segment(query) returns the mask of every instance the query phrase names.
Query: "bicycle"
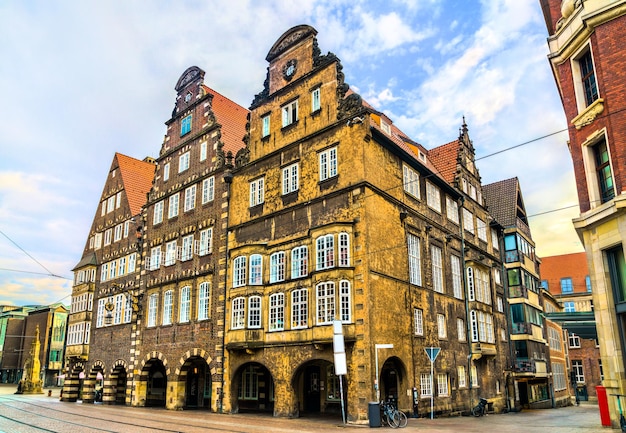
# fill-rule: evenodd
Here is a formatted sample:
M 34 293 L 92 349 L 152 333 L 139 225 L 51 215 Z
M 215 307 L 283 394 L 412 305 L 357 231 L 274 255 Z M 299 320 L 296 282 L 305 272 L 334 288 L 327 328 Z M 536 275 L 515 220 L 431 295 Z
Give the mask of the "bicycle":
M 615 394 L 610 394 L 617 397 L 618 408 L 620 416 L 620 428 L 622 432 L 626 432 L 626 419 L 623 414 L 620 397 L 624 396 L 625 395 Z
M 388 425 L 393 428 L 405 428 L 408 422 L 408 419 L 405 413 L 399 410 L 391 402 L 387 401 L 385 402 L 381 402 L 381 420 Z
M 471 410 L 472 415 L 476 417 L 480 417 L 481 416 L 486 415 L 487 410 L 488 400 L 486 399 L 481 397 L 478 404 L 474 407 Z

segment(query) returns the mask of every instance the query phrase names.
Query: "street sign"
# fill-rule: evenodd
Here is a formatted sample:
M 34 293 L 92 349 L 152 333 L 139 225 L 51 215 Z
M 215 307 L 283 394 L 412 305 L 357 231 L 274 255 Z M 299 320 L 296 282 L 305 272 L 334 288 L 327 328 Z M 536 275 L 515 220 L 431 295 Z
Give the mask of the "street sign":
M 435 361 L 441 349 L 438 347 L 426 347 L 424 349 L 429 358 L 431 362 L 431 363 Z

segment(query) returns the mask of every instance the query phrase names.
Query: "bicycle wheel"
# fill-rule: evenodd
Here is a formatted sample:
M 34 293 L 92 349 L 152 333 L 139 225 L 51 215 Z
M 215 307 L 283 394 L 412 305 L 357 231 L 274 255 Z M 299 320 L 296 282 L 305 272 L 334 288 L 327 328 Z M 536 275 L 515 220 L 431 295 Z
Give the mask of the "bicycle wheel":
M 408 423 L 408 419 L 405 413 L 401 411 L 397 411 L 399 415 L 399 427 L 402 428 L 406 427 Z
M 481 416 L 481 412 L 483 412 L 476 406 L 471 409 L 471 414 L 476 417 L 477 417 Z
M 394 428 L 398 428 L 400 424 L 400 416 L 397 410 L 392 410 L 388 413 L 387 417 L 388 423 L 390 427 Z

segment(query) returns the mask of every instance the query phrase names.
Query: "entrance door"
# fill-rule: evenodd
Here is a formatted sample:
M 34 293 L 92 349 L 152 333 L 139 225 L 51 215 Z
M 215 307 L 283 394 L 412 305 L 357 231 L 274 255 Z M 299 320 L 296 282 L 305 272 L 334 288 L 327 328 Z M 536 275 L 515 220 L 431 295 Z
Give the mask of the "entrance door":
M 197 408 L 203 406 L 204 388 L 204 367 L 199 363 L 195 363 L 189 370 L 187 374 L 186 395 L 186 407 L 191 408 Z
M 304 378 L 304 412 L 320 412 L 320 366 L 308 366 L 305 371 Z

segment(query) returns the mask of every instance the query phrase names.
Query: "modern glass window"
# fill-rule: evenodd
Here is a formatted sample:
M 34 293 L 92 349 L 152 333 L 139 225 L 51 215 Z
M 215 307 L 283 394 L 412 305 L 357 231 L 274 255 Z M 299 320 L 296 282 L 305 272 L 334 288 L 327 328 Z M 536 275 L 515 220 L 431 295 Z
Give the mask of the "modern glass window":
M 459 299 L 463 299 L 462 282 L 461 259 L 455 255 L 451 255 L 451 270 L 452 276 L 453 294 L 455 298 Z
M 166 163 L 163 167 L 163 181 L 168 181 L 170 176 L 170 163 Z
M 264 179 L 263 177 L 250 182 L 250 208 L 264 203 Z
M 338 148 L 334 147 L 319 153 L 319 160 L 320 182 L 331 178 L 337 176 L 337 149 Z
M 239 256 L 234 259 L 233 266 L 233 287 L 240 287 L 246 285 L 246 278 L 247 256 Z
M 349 234 L 344 232 L 338 234 L 339 245 L 338 246 L 339 266 L 344 267 L 350 266 L 350 251 Z
M 164 293 L 163 309 L 163 313 L 162 324 L 164 325 L 168 325 L 172 323 L 173 303 L 173 294 L 172 290 L 169 290 Z
M 335 282 L 324 282 L 326 283 L 321 283 L 316 286 L 317 302 L 317 325 L 322 325 L 331 324 L 335 317 Z
M 606 140 L 603 139 L 592 147 L 595 160 L 595 166 L 602 204 L 608 201 L 615 197 L 615 190 L 612 171 L 610 161 Z
M 599 97 L 597 82 L 596 82 L 594 66 L 590 49 L 586 53 L 581 56 L 578 60 L 581 75 L 581 79 L 584 91 L 586 105 L 589 106 Z
M 298 118 L 298 99 L 285 105 L 281 108 L 282 116 L 282 126 L 285 127 L 297 122 Z
M 190 157 L 190 152 L 188 151 L 180 156 L 179 158 L 179 162 L 178 173 L 180 173 L 188 169 L 189 169 Z
M 420 376 L 420 393 L 421 397 L 431 397 L 433 394 L 433 389 L 432 376 L 428 373 L 421 373 Z
M 182 261 L 187 261 L 192 259 L 193 253 L 194 237 L 193 235 L 190 235 L 183 237 L 182 241 L 181 260 Z
M 248 328 L 254 329 L 261 328 L 261 296 L 251 296 L 248 301 Z
M 285 195 L 297 191 L 299 188 L 299 167 L 298 162 L 282 169 L 282 194 Z
M 421 336 L 424 335 L 423 324 L 423 310 L 421 309 L 415 308 L 414 311 L 414 329 L 415 335 Z
M 190 286 L 186 286 L 181 289 L 180 300 L 179 323 L 185 323 L 190 321 L 191 295 L 190 293 L 191 289 Z
M 457 224 L 459 223 L 458 204 L 456 201 L 451 198 L 447 196 L 446 197 L 446 213 L 448 220 L 449 220 Z
M 232 318 L 231 329 L 243 329 L 245 326 L 245 297 L 238 297 L 232 300 Z
M 196 196 L 196 190 L 197 186 L 196 185 L 192 185 L 185 190 L 185 194 L 184 209 L 185 212 L 189 211 L 195 208 Z
M 212 176 L 203 180 L 202 187 L 202 204 L 204 204 L 214 200 L 215 188 L 215 180 L 214 176 Z
M 269 114 L 262 117 L 262 137 L 266 137 L 270 135 L 270 116 Z
M 573 285 L 572 278 L 567 277 L 569 278 L 561 278 L 560 282 L 561 284 L 561 289 L 562 293 L 572 293 L 573 291 Z
M 321 109 L 321 98 L 320 100 L 321 89 L 319 88 L 315 88 L 311 93 L 311 98 L 312 104 L 311 109 L 312 113 L 314 113 L 319 110 Z
M 342 280 L 340 283 L 340 315 L 342 323 L 351 323 L 351 303 L 350 282 L 346 280 Z
M 291 254 L 291 278 L 298 278 L 306 276 L 308 273 L 308 249 L 306 246 L 296 247 L 297 248 L 292 249 Z
M 426 181 L 427 205 L 432 209 L 440 213 L 441 213 L 441 199 L 440 192 L 439 188 L 430 182 Z
M 263 284 L 263 256 L 260 254 L 252 254 L 250 257 L 250 281 L 247 283 L 253 286 L 258 286 Z
M 182 136 L 191 132 L 191 113 L 189 116 L 183 117 L 183 119 L 180 123 L 180 135 L 182 138 Z
M 437 316 L 438 338 L 443 339 L 447 338 L 446 320 L 444 314 L 437 314 Z
M 158 295 L 156 294 L 152 294 L 149 296 L 148 309 L 148 322 L 147 326 L 152 327 L 156 326 L 157 313 L 158 303 Z
M 412 234 L 407 234 L 408 253 L 409 275 L 411 284 L 418 285 L 422 285 L 421 272 L 421 262 L 420 245 L 420 241 L 418 237 Z
M 198 296 L 198 320 L 205 320 L 209 318 L 209 312 L 210 290 L 210 286 L 208 282 L 204 282 L 199 285 Z
M 153 217 L 153 224 L 155 225 L 161 223 L 163 220 L 163 208 L 164 202 L 162 201 L 158 201 L 160 202 L 155 203 Z
M 175 264 L 176 259 L 177 247 L 177 241 L 175 240 L 170 242 L 166 243 L 164 266 L 170 266 L 174 264 Z
M 168 218 L 170 219 L 175 217 L 178 216 L 179 212 L 179 193 L 176 193 L 169 197 Z
M 444 293 L 443 280 L 443 269 L 442 250 L 439 246 L 431 245 L 431 254 L 433 285 L 433 290 L 439 293 Z
M 269 331 L 278 331 L 284 329 L 284 293 L 278 293 L 270 295 L 269 300 Z
M 200 231 L 200 235 L 198 253 L 201 256 L 209 254 L 212 252 L 212 227 Z
M 420 198 L 419 181 L 419 175 L 416 171 L 409 167 L 403 164 L 403 186 L 405 191 L 416 198 Z
M 292 312 L 291 317 L 292 321 L 291 326 L 292 329 L 302 328 L 306 328 L 308 324 L 308 289 L 297 289 L 292 292 L 291 301 Z
M 285 253 L 282 251 L 274 253 L 270 256 L 270 283 L 274 283 L 285 280 Z
M 316 256 L 317 260 L 316 265 L 316 269 L 319 270 L 327 269 L 333 267 L 335 263 L 334 256 L 334 235 L 329 234 L 322 236 L 318 237 L 316 241 Z

